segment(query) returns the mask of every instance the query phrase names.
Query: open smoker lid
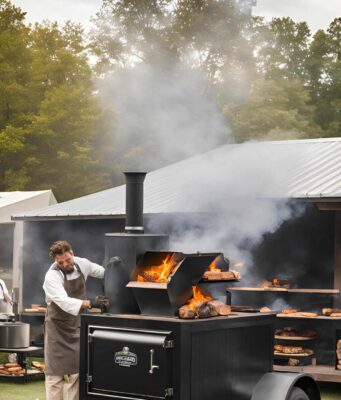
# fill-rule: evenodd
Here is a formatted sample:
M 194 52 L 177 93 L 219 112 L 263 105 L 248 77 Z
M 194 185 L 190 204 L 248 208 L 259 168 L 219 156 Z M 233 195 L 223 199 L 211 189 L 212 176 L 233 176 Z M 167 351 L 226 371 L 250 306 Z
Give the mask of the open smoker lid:
M 142 314 L 149 315 L 163 315 L 174 316 L 180 307 L 185 304 L 192 295 L 192 288 L 197 285 L 206 270 L 217 257 L 222 257 L 222 253 L 202 253 L 186 254 L 179 252 L 150 252 L 145 253 L 139 260 L 131 275 L 131 280 L 126 286 L 132 289 Z M 154 272 L 160 277 L 160 272 L 167 268 L 166 263 L 171 264 L 170 273 L 166 275 L 164 279 L 160 279 L 154 280 Z M 146 281 L 140 281 L 141 276 L 148 279 Z M 228 263 L 223 267 L 228 269 Z

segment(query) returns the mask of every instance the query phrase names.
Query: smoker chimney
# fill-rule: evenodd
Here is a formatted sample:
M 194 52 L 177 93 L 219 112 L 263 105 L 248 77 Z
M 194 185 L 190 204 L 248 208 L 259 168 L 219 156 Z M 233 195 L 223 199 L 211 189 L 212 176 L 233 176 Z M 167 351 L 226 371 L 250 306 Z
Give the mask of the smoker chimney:
M 125 231 L 129 233 L 140 234 L 144 234 L 143 219 L 143 184 L 146 174 L 145 172 L 124 172 L 126 183 L 126 212 Z

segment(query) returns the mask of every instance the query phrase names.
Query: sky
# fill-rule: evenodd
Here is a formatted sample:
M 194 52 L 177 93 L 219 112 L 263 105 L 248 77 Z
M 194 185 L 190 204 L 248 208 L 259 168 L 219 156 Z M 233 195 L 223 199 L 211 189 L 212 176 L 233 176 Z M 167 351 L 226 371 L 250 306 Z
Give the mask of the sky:
M 261 15 L 269 19 L 273 17 L 284 17 L 289 16 L 298 21 L 307 21 L 313 33 L 320 28 L 326 29 L 331 21 L 337 17 L 341 17 L 341 0 L 258 0 L 257 5 L 253 11 L 253 15 Z M 82 23 L 87 30 L 91 27 L 90 17 L 95 15 L 102 3 L 102 0 L 12 0 L 13 3 L 21 7 L 27 14 L 28 21 L 33 22 L 48 19 L 60 22 L 70 19 L 76 22 Z

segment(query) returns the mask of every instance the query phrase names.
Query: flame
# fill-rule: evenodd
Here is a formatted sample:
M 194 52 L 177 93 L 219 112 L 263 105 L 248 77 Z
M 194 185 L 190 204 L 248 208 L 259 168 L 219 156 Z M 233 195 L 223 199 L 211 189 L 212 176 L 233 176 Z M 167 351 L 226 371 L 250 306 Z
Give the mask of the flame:
M 195 304 L 198 302 L 205 302 L 213 300 L 213 298 L 209 295 L 204 293 L 201 289 L 196 286 L 193 286 L 192 289 L 193 293 L 193 297 L 189 300 L 188 305 L 192 311 L 196 312 Z
M 162 264 L 149 267 L 142 272 L 151 279 L 148 279 L 140 274 L 139 273 L 137 277 L 137 281 L 142 282 L 166 283 L 170 274 L 175 267 L 178 263 L 172 259 L 172 254 L 169 254 L 163 261 L 162 259 Z
M 221 272 L 221 269 L 216 268 L 217 263 L 218 259 L 218 257 L 210 264 L 209 269 L 210 271 L 215 272 Z

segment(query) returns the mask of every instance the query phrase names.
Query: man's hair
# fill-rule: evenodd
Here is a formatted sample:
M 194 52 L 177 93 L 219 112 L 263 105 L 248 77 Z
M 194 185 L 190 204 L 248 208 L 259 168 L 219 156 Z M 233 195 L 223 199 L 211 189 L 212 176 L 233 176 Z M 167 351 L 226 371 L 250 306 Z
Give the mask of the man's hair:
M 49 255 L 53 258 L 54 258 L 58 255 L 61 255 L 65 253 L 66 252 L 72 251 L 72 248 L 70 244 L 66 241 L 58 241 L 54 242 L 50 249 Z

